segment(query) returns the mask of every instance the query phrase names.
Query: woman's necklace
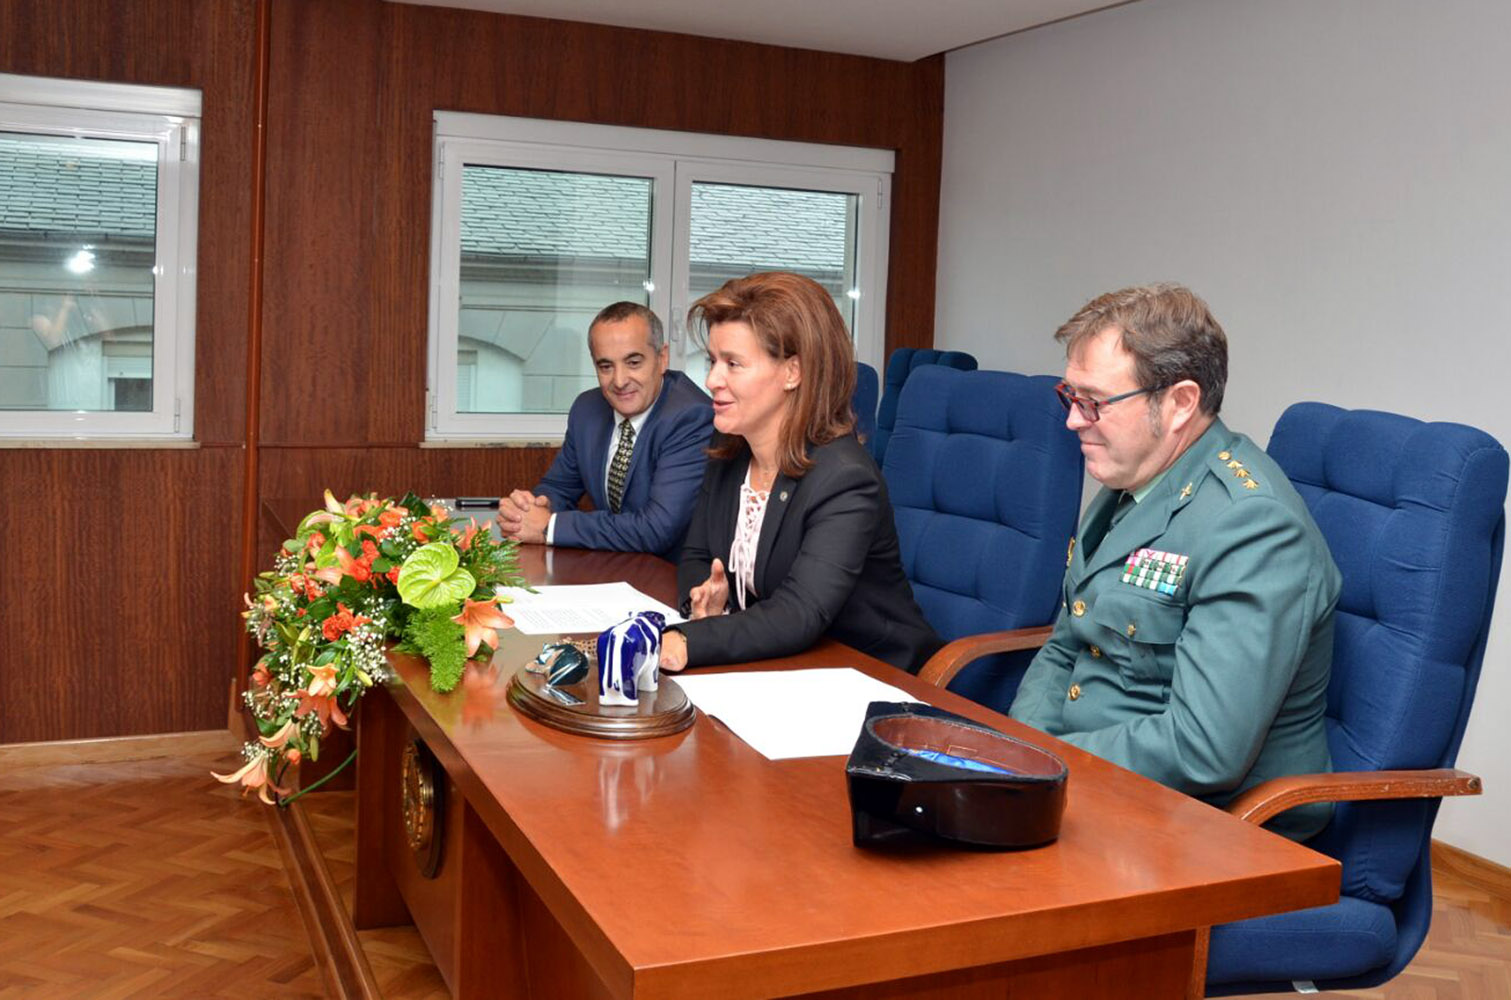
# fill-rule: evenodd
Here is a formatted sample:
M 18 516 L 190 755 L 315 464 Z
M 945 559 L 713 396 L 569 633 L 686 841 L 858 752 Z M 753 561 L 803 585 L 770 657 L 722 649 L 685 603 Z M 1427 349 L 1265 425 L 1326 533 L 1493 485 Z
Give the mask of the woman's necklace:
M 768 472 L 760 469 L 753 460 L 749 467 L 748 477 L 750 488 L 756 492 L 769 492 L 776 476 L 775 470 Z

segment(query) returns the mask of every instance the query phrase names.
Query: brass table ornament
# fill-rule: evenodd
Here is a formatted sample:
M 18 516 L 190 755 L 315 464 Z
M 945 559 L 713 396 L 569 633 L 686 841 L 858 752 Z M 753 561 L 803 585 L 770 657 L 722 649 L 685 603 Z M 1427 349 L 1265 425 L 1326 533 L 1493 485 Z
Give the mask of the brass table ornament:
M 548 727 L 576 735 L 615 740 L 640 740 L 672 735 L 691 727 L 697 712 L 683 690 L 669 676 L 661 676 L 655 690 L 640 689 L 636 705 L 600 705 L 596 663 L 592 661 L 580 680 L 559 686 L 548 681 L 566 654 L 550 643 L 539 658 L 519 668 L 509 681 L 505 697 L 518 712 Z M 579 651 L 592 647 L 594 639 L 570 643 Z M 578 671 L 561 671 L 570 677 Z M 588 657 L 596 661 L 596 649 Z
M 535 660 L 525 666 L 526 671 L 544 675 L 549 686 L 559 688 L 578 683 L 585 679 L 590 668 L 592 652 L 581 640 L 574 642 L 547 643 Z

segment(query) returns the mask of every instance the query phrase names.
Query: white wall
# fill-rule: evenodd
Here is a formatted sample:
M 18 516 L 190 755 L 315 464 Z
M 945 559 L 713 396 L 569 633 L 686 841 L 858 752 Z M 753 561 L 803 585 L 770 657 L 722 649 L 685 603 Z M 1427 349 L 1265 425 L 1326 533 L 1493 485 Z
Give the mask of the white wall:
M 1304 398 L 1469 423 L 1511 443 L 1511 27 L 1511 2 L 1487 0 L 1146 0 L 962 50 L 948 55 L 936 346 L 971 351 L 989 368 L 1059 372 L 1064 355 L 1050 337 L 1056 326 L 1097 293 L 1150 280 L 1181 280 L 1205 297 L 1230 336 L 1231 368 L 1224 418 L 1262 443 L 1285 405 Z M 1484 797 L 1445 803 L 1437 837 L 1507 866 L 1511 861 L 1511 650 L 1511 583 L 1503 582 L 1494 630 L 1460 765 L 1486 778 Z

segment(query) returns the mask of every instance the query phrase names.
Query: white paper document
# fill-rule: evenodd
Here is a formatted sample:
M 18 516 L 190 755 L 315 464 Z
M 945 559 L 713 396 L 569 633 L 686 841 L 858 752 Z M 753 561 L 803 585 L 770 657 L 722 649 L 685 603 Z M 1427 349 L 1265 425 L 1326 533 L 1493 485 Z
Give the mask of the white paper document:
M 668 625 L 686 620 L 671 608 L 639 591 L 626 582 L 540 587 L 534 594 L 519 588 L 500 587 L 497 592 L 509 600 L 500 609 L 513 620 L 518 631 L 528 635 L 589 632 L 600 632 L 622 621 L 631 614 L 644 611 L 655 611 L 665 615 Z
M 919 701 L 908 693 L 851 668 L 816 668 L 787 671 L 753 671 L 713 674 L 680 673 L 673 676 L 699 710 L 722 721 L 736 735 L 770 760 L 849 754 L 864 722 L 866 707 L 873 701 Z

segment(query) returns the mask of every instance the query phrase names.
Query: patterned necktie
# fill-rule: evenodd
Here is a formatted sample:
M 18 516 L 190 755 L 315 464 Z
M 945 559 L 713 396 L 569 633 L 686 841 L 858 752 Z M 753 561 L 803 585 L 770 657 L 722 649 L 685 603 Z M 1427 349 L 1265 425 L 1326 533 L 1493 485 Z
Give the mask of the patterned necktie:
M 607 481 L 609 506 L 612 513 L 616 514 L 620 512 L 635 436 L 633 425 L 626 419 L 620 425 L 619 442 L 609 467 Z

